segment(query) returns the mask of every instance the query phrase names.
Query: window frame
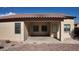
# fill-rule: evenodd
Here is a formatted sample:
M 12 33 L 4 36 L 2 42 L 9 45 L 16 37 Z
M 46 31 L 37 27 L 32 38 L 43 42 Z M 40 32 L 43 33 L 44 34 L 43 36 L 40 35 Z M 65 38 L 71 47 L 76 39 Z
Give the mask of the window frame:
M 70 32 L 71 28 L 71 25 L 69 24 L 64 24 L 64 31 L 66 32 Z
M 41 31 L 44 32 L 48 32 L 48 26 L 46 25 L 42 25 L 41 27 Z M 45 29 L 43 26 L 47 26 L 46 27 L 46 31 L 43 30 L 43 27 Z
M 21 34 L 21 23 L 15 23 L 15 34 Z M 18 26 L 19 26 L 19 27 L 18 28 Z
M 33 25 L 32 28 L 32 32 L 40 32 L 39 31 L 39 26 L 38 25 Z M 37 31 L 34 30 L 34 27 L 37 26 L 38 27 Z

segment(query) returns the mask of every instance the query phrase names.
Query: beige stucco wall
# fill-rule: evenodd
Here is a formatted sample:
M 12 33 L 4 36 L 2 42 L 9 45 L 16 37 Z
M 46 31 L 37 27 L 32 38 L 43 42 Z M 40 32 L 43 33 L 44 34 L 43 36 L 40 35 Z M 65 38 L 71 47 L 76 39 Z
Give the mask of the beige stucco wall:
M 1 23 L 0 24 L 0 40 L 5 40 L 18 41 L 22 41 L 27 40 L 27 39 L 30 34 L 30 30 L 31 30 L 33 29 L 30 29 L 30 25 L 33 24 L 35 24 L 35 23 L 24 22 L 18 22 L 21 23 L 21 34 L 15 34 L 15 23 L 19 23 L 17 22 L 3 22 Z M 54 37 L 56 34 L 57 39 L 61 39 L 61 41 L 62 41 L 68 38 L 71 38 L 70 33 L 71 31 L 72 33 L 72 31 L 74 28 L 74 20 L 70 19 L 64 19 L 64 21 L 58 22 L 50 22 L 49 25 L 50 25 L 49 28 L 50 28 L 49 31 L 51 33 L 49 33 L 51 37 Z M 66 32 L 64 30 L 64 24 L 70 24 L 71 26 L 71 27 L 70 32 Z M 40 24 L 41 25 L 45 23 L 44 22 L 42 23 L 41 24 L 40 23 L 36 23 L 37 24 Z M 54 31 L 57 30 L 57 32 Z
M 74 30 L 74 20 L 72 19 L 63 19 L 65 20 L 61 22 L 61 41 L 65 40 L 69 38 L 70 40 L 71 37 L 70 33 Z M 65 32 L 64 29 L 64 24 L 70 24 L 70 32 Z
M 24 39 L 24 22 L 4 22 L 0 23 L 0 40 L 5 40 L 18 41 L 23 41 Z M 21 34 L 15 34 L 15 23 L 21 23 Z

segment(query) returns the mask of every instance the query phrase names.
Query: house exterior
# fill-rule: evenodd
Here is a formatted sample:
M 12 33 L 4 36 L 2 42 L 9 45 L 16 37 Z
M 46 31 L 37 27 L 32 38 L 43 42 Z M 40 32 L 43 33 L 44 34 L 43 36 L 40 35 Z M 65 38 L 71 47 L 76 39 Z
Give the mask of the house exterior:
M 58 40 L 63 41 L 68 38 L 72 38 L 71 37 L 70 33 L 74 30 L 74 18 L 76 18 L 76 17 L 68 15 L 62 14 L 52 14 L 54 13 L 49 14 L 45 14 L 39 13 L 41 14 L 36 13 L 38 14 L 18 14 L 14 15 L 4 16 L 0 17 L 0 40 L 4 40 L 19 41 L 24 41 L 28 39 L 28 37 L 35 36 L 33 37 L 38 36 L 46 36 L 58 39 Z

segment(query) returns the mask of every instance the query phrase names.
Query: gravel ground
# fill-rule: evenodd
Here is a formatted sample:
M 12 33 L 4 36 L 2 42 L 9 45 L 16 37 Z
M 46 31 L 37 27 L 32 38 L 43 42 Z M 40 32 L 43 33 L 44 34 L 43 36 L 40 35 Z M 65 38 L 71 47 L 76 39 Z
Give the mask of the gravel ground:
M 18 47 L 12 47 L 7 49 L 6 51 L 79 51 L 79 44 L 25 44 L 27 45 L 22 45 Z
M 79 51 L 79 44 L 66 44 L 62 43 L 54 44 L 48 44 L 44 43 L 40 44 L 35 43 L 31 44 L 27 44 L 26 42 L 24 45 L 21 41 L 21 43 L 15 42 L 6 43 L 5 41 L 0 41 L 0 47 L 0 51 Z M 3 46 L 5 48 L 1 48 Z

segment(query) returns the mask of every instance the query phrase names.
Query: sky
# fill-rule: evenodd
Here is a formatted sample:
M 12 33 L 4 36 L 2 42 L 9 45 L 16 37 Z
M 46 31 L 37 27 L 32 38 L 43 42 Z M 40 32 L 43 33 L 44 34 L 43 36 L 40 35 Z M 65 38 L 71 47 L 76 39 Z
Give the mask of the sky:
M 9 13 L 11 14 L 13 14 L 11 13 L 16 14 L 14 13 L 19 14 L 32 13 L 62 13 L 74 16 L 78 17 L 75 19 L 75 22 L 79 23 L 79 7 L 0 7 L 0 15 L 3 15 L 4 13 L 4 15 Z

